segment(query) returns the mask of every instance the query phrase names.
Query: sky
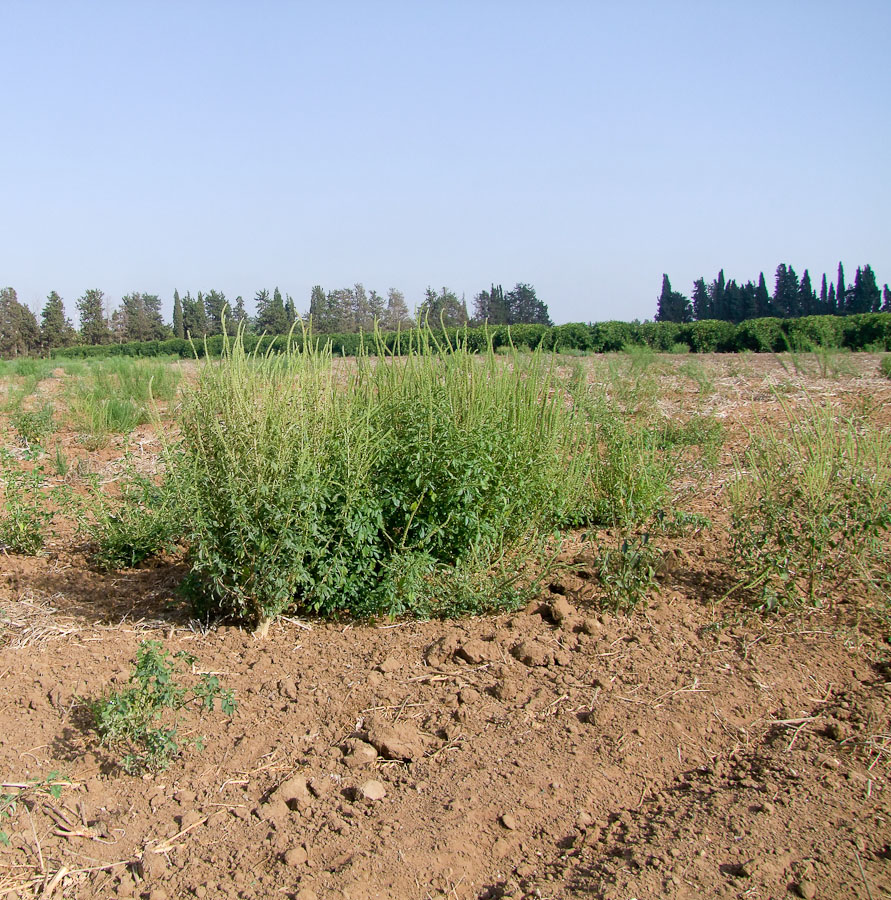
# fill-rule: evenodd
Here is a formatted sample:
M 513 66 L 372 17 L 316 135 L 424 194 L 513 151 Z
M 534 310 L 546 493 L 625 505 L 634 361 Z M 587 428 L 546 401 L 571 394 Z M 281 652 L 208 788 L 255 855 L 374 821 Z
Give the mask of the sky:
M 10 284 L 35 312 L 57 290 L 75 321 L 74 301 L 89 288 L 101 288 L 113 304 L 132 290 L 159 294 L 169 317 L 174 291 L 223 290 L 231 300 L 277 286 L 306 310 L 312 285 L 403 290 L 410 307 L 422 301 L 426 287 L 449 287 L 468 301 L 491 284 L 531 283 L 557 322 L 653 318 L 663 273 L 687 295 L 698 276 L 772 280 L 780 261 L 818 280 L 844 262 L 848 282 L 858 265 L 872 264 L 880 284 L 891 281 L 891 80 L 887 51 L 891 2 L 627 2 L 498 0 L 275 2 L 0 0 L 0 286 Z

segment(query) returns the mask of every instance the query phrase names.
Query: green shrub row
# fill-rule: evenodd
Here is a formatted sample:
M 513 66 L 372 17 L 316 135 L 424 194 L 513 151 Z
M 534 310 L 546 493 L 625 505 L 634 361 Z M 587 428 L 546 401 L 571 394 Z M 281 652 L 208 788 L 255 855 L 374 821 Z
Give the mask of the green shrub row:
M 873 350 L 891 350 L 891 313 L 868 313 L 844 317 L 814 316 L 792 319 L 768 318 L 747 320 L 739 324 L 716 320 L 704 320 L 687 324 L 668 322 L 628 322 L 612 321 L 592 324 L 572 323 L 557 326 L 525 325 L 436 330 L 437 340 L 454 345 L 458 340 L 472 352 L 484 352 L 490 341 L 493 349 L 510 346 L 599 353 L 620 351 L 629 346 L 647 346 L 658 352 L 764 352 L 805 351 L 818 347 L 838 347 L 854 351 Z M 223 335 L 216 335 L 194 344 L 183 339 L 90 346 L 79 346 L 53 351 L 53 356 L 80 357 L 132 356 L 136 357 L 175 356 L 185 358 L 222 355 Z M 357 356 L 361 352 L 376 353 L 378 342 L 366 335 L 355 333 L 305 336 L 296 332 L 293 336 L 244 336 L 245 350 L 283 351 L 289 346 L 302 348 L 306 338 L 318 344 L 329 343 L 334 356 Z M 380 343 L 390 353 L 404 353 L 417 337 L 417 330 L 402 332 L 388 332 L 380 335 Z

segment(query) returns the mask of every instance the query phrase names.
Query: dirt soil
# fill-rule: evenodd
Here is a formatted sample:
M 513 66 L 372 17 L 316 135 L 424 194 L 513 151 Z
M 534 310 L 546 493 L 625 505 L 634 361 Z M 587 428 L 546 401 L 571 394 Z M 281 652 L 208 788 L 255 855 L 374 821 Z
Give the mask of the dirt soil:
M 875 357 L 863 356 L 835 378 L 787 372 L 772 359 L 711 359 L 715 393 L 703 399 L 691 381 L 675 398 L 678 409 L 703 403 L 729 427 L 722 463 L 686 508 L 710 517 L 714 526 L 681 538 L 659 539 L 666 556 L 650 603 L 627 616 L 602 612 L 592 541 L 568 549 L 575 570 L 559 575 L 525 612 L 452 622 L 331 623 L 289 617 L 274 626 L 264 641 L 235 626 L 207 627 L 195 621 L 175 590 L 185 571 L 177 559 L 111 575 L 94 571 L 79 540 L 61 530 L 41 558 L 0 558 L 0 782 L 21 800 L 0 822 L 10 844 L 0 844 L 0 898 L 344 898 L 611 898 L 864 898 L 891 897 L 891 650 L 887 625 L 857 596 L 838 596 L 827 608 L 780 616 L 755 615 L 742 599 L 719 600 L 731 584 L 722 487 L 732 474 L 731 459 L 754 415 L 782 415 L 773 387 L 790 403 L 821 402 L 888 415 L 891 385 L 873 376 Z M 216 673 L 239 703 L 232 717 L 189 709 L 180 721 L 180 734 L 203 737 L 204 750 L 190 747 L 161 774 L 130 777 L 97 741 L 82 701 L 124 684 L 145 638 L 194 655 L 196 671 Z M 95 455 L 97 470 L 115 466 L 115 453 Z M 148 459 L 153 451 L 150 433 L 135 440 Z

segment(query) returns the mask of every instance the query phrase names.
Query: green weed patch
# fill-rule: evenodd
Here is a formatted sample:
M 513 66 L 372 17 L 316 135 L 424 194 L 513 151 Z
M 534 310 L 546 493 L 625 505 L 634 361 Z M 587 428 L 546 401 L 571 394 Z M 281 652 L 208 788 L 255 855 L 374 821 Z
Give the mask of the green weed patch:
M 540 352 L 499 357 L 493 351 L 477 356 L 461 345 L 441 347 L 428 332 L 402 358 L 361 356 L 350 370 L 334 366 L 330 351 L 308 340 L 279 355 L 247 353 L 240 338 L 226 345 L 220 364 L 203 368 L 199 385 L 185 394 L 180 419 L 182 438 L 178 493 L 188 505 L 187 541 L 190 547 L 190 589 L 199 611 L 262 624 L 291 608 L 329 615 L 344 611 L 359 615 L 435 615 L 503 608 L 523 602 L 517 577 L 519 548 L 537 547 L 541 535 L 560 521 L 581 515 L 589 485 L 587 426 L 562 391 L 548 359 Z

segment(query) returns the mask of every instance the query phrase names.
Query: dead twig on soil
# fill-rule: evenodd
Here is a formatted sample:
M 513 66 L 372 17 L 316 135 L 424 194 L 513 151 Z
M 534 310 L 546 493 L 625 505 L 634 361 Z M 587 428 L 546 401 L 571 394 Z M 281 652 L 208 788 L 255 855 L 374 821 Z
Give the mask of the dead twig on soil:
M 856 848 L 854 848 L 854 854 L 856 862 L 868 896 L 869 900 L 874 900 L 866 875 L 861 862 L 859 854 Z
M 207 821 L 209 817 L 205 816 L 181 830 L 176 834 L 171 837 L 166 839 L 160 844 L 152 848 L 153 852 L 166 854 L 174 849 L 172 843 L 190 832 Z
M 62 866 L 55 874 L 52 878 L 46 885 L 41 895 L 41 900 L 49 900 L 62 880 L 68 873 L 67 867 Z
M 789 744 L 785 751 L 789 753 L 792 749 L 794 744 L 801 732 L 810 722 L 814 721 L 818 717 L 810 717 L 804 721 L 797 727 Z

